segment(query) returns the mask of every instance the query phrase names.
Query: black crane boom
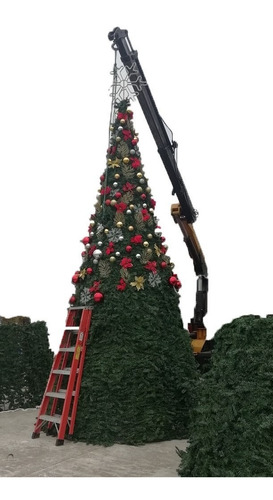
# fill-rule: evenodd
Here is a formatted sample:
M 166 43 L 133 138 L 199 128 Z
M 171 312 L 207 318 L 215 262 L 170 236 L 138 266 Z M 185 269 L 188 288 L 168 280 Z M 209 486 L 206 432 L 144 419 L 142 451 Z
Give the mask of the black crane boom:
M 175 222 L 178 223 L 183 234 L 190 256 L 193 260 L 195 273 L 198 277 L 197 281 L 196 304 L 194 311 L 194 317 L 189 325 L 189 330 L 194 342 L 196 342 L 194 349 L 196 353 L 200 352 L 205 342 L 206 336 L 206 330 L 203 323 L 203 318 L 207 312 L 207 294 L 208 290 L 207 267 L 203 253 L 192 225 L 196 220 L 198 212 L 194 209 L 176 162 L 175 155 L 177 144 L 169 138 L 166 125 L 159 113 L 138 58 L 138 53 L 133 48 L 129 39 L 127 30 L 116 27 L 108 35 L 109 40 L 113 42 L 112 46 L 114 50 L 118 50 L 123 64 L 127 71 L 127 74 L 144 114 L 157 146 L 159 154 L 165 167 L 173 187 L 173 194 L 176 194 L 179 204 L 173 204 L 171 212 Z
M 191 223 L 195 222 L 197 216 L 196 211 L 193 207 L 182 178 L 179 171 L 174 157 L 175 145 L 170 142 L 164 123 L 158 112 L 157 108 L 144 74 L 138 59 L 138 52 L 132 48 L 128 35 L 128 31 L 115 28 L 108 36 L 113 43 L 118 48 L 123 64 L 129 69 L 128 74 L 133 87 L 137 85 L 137 80 L 147 83 L 142 87 L 141 92 L 137 93 L 137 97 L 157 145 L 159 153 L 161 157 L 173 186 L 173 191 L 176 194 L 181 206 L 181 215 L 186 217 L 187 222 Z M 133 71 L 129 70 L 133 67 Z

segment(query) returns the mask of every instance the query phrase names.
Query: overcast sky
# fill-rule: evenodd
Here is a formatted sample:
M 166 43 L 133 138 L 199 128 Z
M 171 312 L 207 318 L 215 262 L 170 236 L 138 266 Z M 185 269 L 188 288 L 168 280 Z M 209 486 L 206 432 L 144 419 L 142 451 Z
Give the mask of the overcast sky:
M 127 29 L 134 49 L 138 49 L 139 59 L 160 113 L 171 129 L 178 144 L 178 165 L 193 204 L 200 214 L 194 227 L 207 261 L 209 276 L 208 314 L 205 319 L 209 339 L 225 323 L 244 314 L 273 314 L 272 293 L 273 272 L 272 267 L 272 191 L 273 73 L 272 64 L 273 30 L 272 1 L 140 1 L 132 3 L 107 1 L 10 1 L 0 2 L 0 91 L 1 243 L 0 274 L 1 280 L 0 315 L 7 317 L 18 315 L 29 316 L 32 321 L 45 320 L 49 330 L 51 348 L 56 352 L 63 334 L 69 297 L 74 290 L 70 279 L 81 263 L 82 238 L 87 235 L 90 214 L 94 212 L 99 179 L 105 167 L 111 99 L 109 93 L 114 56 L 107 33 L 117 26 Z M 168 253 L 182 282 L 181 297 L 182 318 L 186 326 L 192 316 L 195 303 L 196 276 L 181 233 L 170 214 L 170 207 L 176 200 L 171 194 L 172 188 L 137 100 L 131 105 L 143 163 L 157 207 L 155 211 L 169 246 Z

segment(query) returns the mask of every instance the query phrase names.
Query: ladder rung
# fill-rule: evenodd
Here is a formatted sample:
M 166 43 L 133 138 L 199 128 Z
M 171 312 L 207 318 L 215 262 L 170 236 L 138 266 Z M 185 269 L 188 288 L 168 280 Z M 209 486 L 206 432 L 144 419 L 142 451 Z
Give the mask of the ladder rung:
M 51 415 L 43 414 L 39 416 L 39 419 L 55 423 L 60 423 L 61 417 L 61 415 Z
M 70 375 L 71 369 L 69 368 L 67 369 L 57 369 L 52 371 L 52 373 L 57 374 Z
M 43 414 L 39 416 L 39 419 L 46 421 L 52 422 L 55 423 L 60 423 L 62 415 L 57 415 L 59 414 L 51 415 Z M 70 418 L 72 417 L 68 417 L 68 420 L 72 419 Z
M 47 396 L 55 398 L 65 399 L 66 394 L 66 390 L 60 390 L 59 392 L 55 392 L 51 391 L 47 392 L 46 395 Z M 75 391 L 73 391 L 72 394 L 73 397 L 75 395 Z
M 56 369 L 51 372 L 55 374 L 70 375 L 71 371 L 71 368 L 65 368 L 63 369 Z M 78 374 L 79 370 L 77 367 L 76 374 Z
M 57 398 L 65 399 L 65 392 L 55 392 L 51 391 L 46 393 L 46 396 Z
M 65 331 L 72 331 L 77 332 L 79 330 L 79 326 L 66 326 L 65 329 Z
M 75 350 L 75 346 L 73 347 L 60 347 L 59 351 L 62 352 L 74 352 Z
M 86 306 L 79 306 L 75 307 L 69 307 L 68 309 L 69 311 L 82 310 L 92 310 L 93 308 L 93 306 L 88 307 Z

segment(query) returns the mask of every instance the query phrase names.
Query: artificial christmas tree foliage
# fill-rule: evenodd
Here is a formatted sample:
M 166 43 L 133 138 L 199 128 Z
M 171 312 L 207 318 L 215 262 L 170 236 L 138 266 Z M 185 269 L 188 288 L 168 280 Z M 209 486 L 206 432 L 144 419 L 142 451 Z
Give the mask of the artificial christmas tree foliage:
M 232 323 L 224 325 L 215 335 L 215 343 L 210 370 L 203 376 L 198 389 L 198 404 L 193 412 L 190 427 L 190 443 L 186 452 L 179 452 L 181 462 L 178 474 L 185 477 L 273 477 L 273 416 L 272 405 L 273 383 L 273 317 L 262 318 L 258 316 L 250 315 L 235 319 Z
M 19 316 L 9 319 L 0 317 L 0 410 L 5 409 L 28 408 L 40 404 L 47 378 L 49 374 L 53 358 L 53 352 L 49 349 L 48 332 L 47 327 L 45 322 L 39 321 L 32 323 L 29 318 Z
M 128 109 L 129 103 L 126 99 L 116 105 L 116 112 L 111 126 L 106 168 L 100 178 L 100 185 L 95 211 L 91 216 L 87 234 L 83 238 L 82 266 L 71 277 L 76 289 L 70 300 L 71 306 L 93 306 L 92 322 L 85 361 L 74 434 L 74 438 L 95 444 L 109 444 L 118 443 L 137 444 L 159 440 L 178 439 L 187 436 L 190 411 L 193 405 L 193 386 L 197 378 L 197 372 L 188 334 L 183 328 L 179 307 L 179 289 L 181 285 L 168 255 L 162 231 L 154 214 L 156 204 L 144 172 L 138 145 L 139 141 L 133 125 L 133 112 Z

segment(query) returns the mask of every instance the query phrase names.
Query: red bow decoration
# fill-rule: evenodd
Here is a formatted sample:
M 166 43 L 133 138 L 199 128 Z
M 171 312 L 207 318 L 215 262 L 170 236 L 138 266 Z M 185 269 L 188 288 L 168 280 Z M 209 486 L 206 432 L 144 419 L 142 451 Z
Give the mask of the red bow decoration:
M 147 221 L 150 217 L 149 213 L 148 213 L 147 209 L 143 209 L 141 210 L 142 214 L 143 221 Z
M 127 207 L 127 206 L 128 205 L 123 202 L 119 202 L 121 203 L 117 203 L 116 202 L 115 207 L 118 213 L 119 212 L 124 212 Z
M 131 164 L 132 168 L 136 168 L 135 169 L 139 167 L 141 164 L 139 159 L 137 158 L 131 158 Z
M 88 252 L 88 256 L 90 256 L 90 258 L 93 254 L 93 253 L 96 249 L 96 245 L 92 245 L 94 246 L 91 246 Z
M 117 290 L 122 291 L 124 291 L 126 287 L 126 282 L 121 278 L 118 285 L 116 286 Z
M 145 266 L 145 268 L 154 273 L 156 273 L 156 261 L 149 261 Z
M 97 292 L 99 289 L 99 287 L 101 283 L 100 281 L 94 281 L 94 282 L 93 286 L 89 288 L 89 290 L 92 294 L 92 292 Z
M 126 191 L 130 191 L 134 189 L 135 187 L 135 185 L 133 185 L 129 182 L 125 182 L 127 183 L 124 185 L 122 189 L 126 192 Z
M 111 192 L 111 188 L 109 186 L 105 186 L 107 187 L 101 189 L 101 193 L 102 195 L 106 194 L 106 195 L 110 193 Z
M 121 261 L 120 264 L 123 268 L 129 268 L 133 267 L 132 260 L 132 259 L 124 257 Z
M 108 247 L 106 249 L 106 254 L 108 255 L 114 252 L 114 245 L 112 241 L 110 241 Z
M 125 113 L 119 112 L 117 116 L 118 121 L 119 120 L 124 119 L 126 120 L 128 117 L 127 113 Z
M 131 136 L 131 131 L 126 129 L 123 129 L 122 131 L 124 138 L 125 142 L 126 141 L 133 136 Z
M 131 242 L 137 244 L 142 243 L 142 235 L 135 235 L 135 236 L 131 238 Z
M 117 147 L 118 146 L 111 146 L 113 147 L 109 147 L 107 150 L 107 154 L 108 153 L 111 155 L 115 155 Z

